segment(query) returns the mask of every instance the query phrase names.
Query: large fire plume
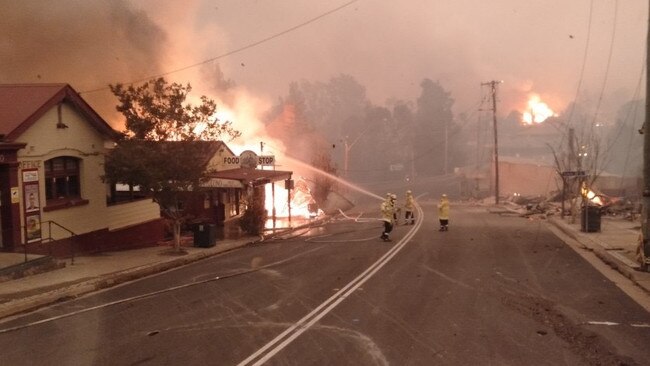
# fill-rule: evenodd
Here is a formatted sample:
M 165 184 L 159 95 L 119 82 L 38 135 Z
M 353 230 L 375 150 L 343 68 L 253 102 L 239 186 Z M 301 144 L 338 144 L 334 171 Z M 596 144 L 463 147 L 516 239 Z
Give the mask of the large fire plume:
M 540 97 L 537 95 L 531 95 L 527 103 L 527 107 L 523 114 L 522 119 L 524 124 L 532 125 L 533 124 L 538 124 L 543 122 L 550 117 L 557 116 L 557 115 L 546 103 L 542 102 Z
M 262 155 L 274 155 L 279 169 L 294 171 L 294 177 L 298 176 L 285 157 L 286 148 L 282 142 L 275 139 L 268 134 L 263 123 L 256 117 L 258 109 L 263 110 L 267 106 L 260 106 L 256 99 L 244 93 L 240 93 L 233 99 L 233 103 L 229 105 L 220 102 L 215 118 L 222 122 L 230 121 L 236 129 L 242 132 L 242 136 L 234 141 L 227 142 L 228 147 L 237 155 L 248 149 Z M 312 217 L 318 213 L 314 207 L 314 203 L 309 186 L 303 178 L 294 178 L 294 186 L 292 190 L 287 190 L 283 181 L 265 184 L 265 208 L 270 216 L 274 212 L 277 218 L 285 218 L 289 216 L 297 218 L 305 218 Z M 275 168 L 267 166 L 257 168 L 271 170 Z

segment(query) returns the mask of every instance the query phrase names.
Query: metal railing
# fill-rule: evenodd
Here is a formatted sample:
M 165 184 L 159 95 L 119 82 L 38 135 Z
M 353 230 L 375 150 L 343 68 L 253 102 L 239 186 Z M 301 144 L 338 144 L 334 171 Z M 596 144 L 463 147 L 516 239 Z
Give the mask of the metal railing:
M 77 234 L 71 230 L 54 221 L 48 220 L 50 221 L 40 221 L 39 226 L 40 233 L 38 240 L 34 241 L 40 244 L 68 239 L 69 241 L 71 261 L 71 265 L 74 265 L 75 255 L 75 250 Z M 27 263 L 28 247 L 31 243 L 28 239 L 28 227 L 23 227 L 23 231 L 25 235 L 25 242 L 23 243 L 25 259 Z M 68 235 L 63 237 L 54 238 L 52 234 L 53 232 L 52 228 L 53 226 L 63 232 L 63 235 Z M 45 224 L 48 226 L 47 235 L 43 235 L 43 229 Z M 51 257 L 52 254 L 52 246 L 48 245 L 48 252 Z

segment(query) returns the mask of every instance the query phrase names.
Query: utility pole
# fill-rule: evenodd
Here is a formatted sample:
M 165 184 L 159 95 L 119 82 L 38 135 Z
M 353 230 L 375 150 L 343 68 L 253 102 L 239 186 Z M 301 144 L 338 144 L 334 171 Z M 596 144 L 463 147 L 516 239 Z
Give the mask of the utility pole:
M 650 259 L 650 245 L 649 241 L 650 219 L 649 211 L 650 205 L 650 127 L 650 100 L 649 102 L 650 94 L 649 90 L 650 84 L 650 79 L 646 73 L 646 103 L 644 127 L 641 130 L 644 135 L 644 152 L 643 167 L 644 179 L 643 200 L 642 223 L 642 234 L 643 238 L 642 247 L 644 263 L 642 263 L 642 269 L 649 270 L 648 262 Z M 645 62 L 650 63 L 649 55 L 650 57 L 650 48 L 646 47 L 647 53 Z M 650 37 L 650 24 L 649 22 L 648 31 L 648 36 Z M 647 37 L 647 42 L 650 42 L 650 38 Z M 645 69 L 648 70 L 647 64 Z M 649 16 L 650 14 L 650 7 L 649 9 Z
M 344 171 L 345 177 L 348 177 L 349 159 L 350 151 L 353 146 L 358 142 L 360 138 L 364 136 L 365 132 L 369 130 L 372 126 L 369 126 L 361 132 L 355 139 L 352 143 L 349 143 L 349 136 L 346 135 L 344 141 Z
M 271 181 L 271 185 L 272 203 L 272 217 L 273 229 L 277 228 L 276 227 L 276 217 L 275 196 L 275 185 L 274 181 Z M 264 143 L 265 142 L 260 142 L 260 155 L 263 155 Z M 264 170 L 264 166 L 262 165 L 260 170 Z M 272 169 L 275 170 L 275 167 Z
M 475 177 L 475 181 L 474 192 L 473 196 L 478 199 L 480 194 L 480 182 L 479 175 L 481 164 L 480 165 L 481 150 L 483 150 L 481 144 L 480 134 L 482 125 L 482 113 L 478 113 L 477 121 L 476 138 L 476 158 Z M 479 108 L 479 112 L 484 110 Z
M 493 120 L 494 142 L 494 152 L 495 174 L 495 204 L 499 205 L 499 173 L 498 150 L 497 119 L 496 115 L 497 111 L 496 104 L 496 99 L 497 85 L 503 81 L 497 81 L 493 80 L 493 81 L 483 83 L 480 85 L 489 85 L 491 89 L 492 104 Z
M 568 144 L 569 152 L 566 161 L 567 165 L 562 173 L 562 181 L 563 185 L 562 192 L 561 215 L 562 220 L 564 217 L 566 196 L 567 177 L 564 174 L 565 171 L 572 171 L 573 165 L 573 161 L 575 160 L 574 137 L 574 129 L 569 127 L 568 138 Z M 573 214 L 573 208 L 572 210 L 572 216 Z
M 351 147 L 349 143 L 348 142 L 348 137 L 346 134 L 344 142 L 344 175 L 347 179 L 348 175 L 349 161 L 349 154 Z

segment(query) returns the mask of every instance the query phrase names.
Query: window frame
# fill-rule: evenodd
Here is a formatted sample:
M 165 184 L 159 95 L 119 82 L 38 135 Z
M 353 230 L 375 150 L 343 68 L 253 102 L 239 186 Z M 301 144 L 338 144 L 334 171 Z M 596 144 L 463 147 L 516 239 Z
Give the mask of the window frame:
M 71 156 L 59 156 L 44 161 L 45 191 L 46 204 L 43 211 L 49 211 L 73 206 L 77 206 L 87 204 L 88 200 L 83 199 L 81 193 L 81 166 L 83 159 Z

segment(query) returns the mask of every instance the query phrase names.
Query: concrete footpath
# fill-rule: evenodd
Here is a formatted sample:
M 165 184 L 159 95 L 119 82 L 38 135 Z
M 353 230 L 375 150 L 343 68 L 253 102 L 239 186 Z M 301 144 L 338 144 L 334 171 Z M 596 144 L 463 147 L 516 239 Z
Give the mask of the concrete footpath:
M 640 229 L 640 220 L 632 221 L 626 220 L 622 218 L 605 216 L 601 217 L 601 230 L 597 232 L 587 232 L 581 231 L 581 225 L 579 217 L 575 223 L 570 223 L 568 217 L 562 218 L 552 216 L 548 218 L 548 222 L 559 229 L 565 234 L 577 242 L 586 250 L 592 251 L 595 255 L 608 265 L 622 274 L 650 295 L 650 273 L 640 270 L 640 264 L 637 260 L 637 252 Z
M 65 267 L 0 283 L 0 319 L 6 317 L 33 310 L 54 303 L 70 299 L 95 291 L 171 269 L 260 241 L 261 237 L 250 236 L 232 239 L 218 240 L 215 246 L 205 248 L 189 246 L 183 246 L 184 253 L 175 252 L 170 245 L 113 252 L 106 252 L 93 255 L 76 257 L 72 265 L 69 259 Z

